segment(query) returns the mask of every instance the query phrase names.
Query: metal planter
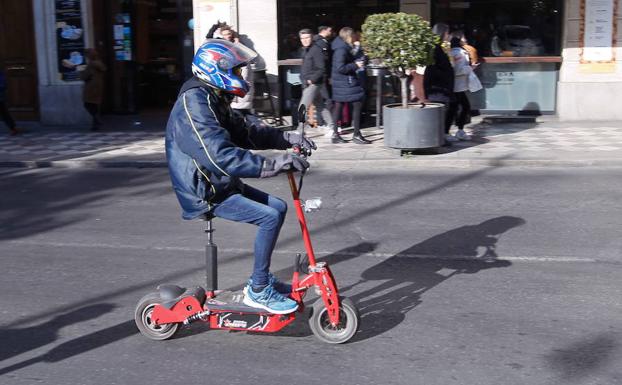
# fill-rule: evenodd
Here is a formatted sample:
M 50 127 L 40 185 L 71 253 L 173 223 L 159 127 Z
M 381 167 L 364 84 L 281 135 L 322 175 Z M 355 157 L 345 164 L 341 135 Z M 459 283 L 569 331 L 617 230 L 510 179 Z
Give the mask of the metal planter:
M 440 147 L 444 141 L 444 132 L 443 125 L 445 114 L 445 105 L 438 103 L 426 103 L 422 109 L 421 104 L 409 104 L 409 108 L 404 108 L 400 104 L 390 104 L 383 106 L 384 138 L 384 144 L 389 147 L 399 149 L 418 149 Z

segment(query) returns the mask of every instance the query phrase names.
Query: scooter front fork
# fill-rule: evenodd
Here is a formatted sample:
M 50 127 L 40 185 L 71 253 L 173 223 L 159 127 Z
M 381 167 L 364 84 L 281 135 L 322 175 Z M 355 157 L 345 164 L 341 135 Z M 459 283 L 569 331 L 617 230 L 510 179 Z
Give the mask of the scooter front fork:
M 320 262 L 315 265 L 309 266 L 309 274 L 299 280 L 299 272 L 295 271 L 292 281 L 293 292 L 291 297 L 299 303 L 302 303 L 302 299 L 306 291 L 313 286 L 315 286 L 323 300 L 326 307 L 331 325 L 337 326 L 340 320 L 339 313 L 339 296 L 337 287 L 332 273 L 325 262 Z

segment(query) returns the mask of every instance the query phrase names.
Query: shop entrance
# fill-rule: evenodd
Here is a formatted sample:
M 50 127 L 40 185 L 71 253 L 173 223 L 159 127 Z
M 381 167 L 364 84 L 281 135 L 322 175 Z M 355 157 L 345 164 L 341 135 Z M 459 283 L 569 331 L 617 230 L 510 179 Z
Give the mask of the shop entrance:
M 108 68 L 108 86 L 104 111 L 115 113 L 147 113 L 154 111 L 170 110 L 182 83 L 191 76 L 190 68 L 193 52 L 193 37 L 189 22 L 192 18 L 192 0 L 110 0 L 103 2 L 96 2 L 94 14 L 97 45 L 103 52 Z
M 33 15 L 32 2 L 22 0 L 1 0 L 0 5 L 0 68 L 5 72 L 7 87 L 7 103 L 12 116 L 18 120 L 35 120 L 39 119 L 38 101 L 36 55 L 34 43 Z

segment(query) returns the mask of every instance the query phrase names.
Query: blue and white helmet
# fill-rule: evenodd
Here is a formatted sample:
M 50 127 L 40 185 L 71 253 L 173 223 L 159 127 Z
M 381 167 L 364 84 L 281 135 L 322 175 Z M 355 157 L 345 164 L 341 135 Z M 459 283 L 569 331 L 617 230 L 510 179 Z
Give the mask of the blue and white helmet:
M 207 39 L 203 45 L 197 50 L 192 63 L 192 71 L 195 76 L 206 84 L 237 96 L 244 97 L 249 90 L 249 84 L 241 77 L 241 68 L 257 57 L 257 53 L 245 46 L 239 43 L 234 43 L 221 39 Z

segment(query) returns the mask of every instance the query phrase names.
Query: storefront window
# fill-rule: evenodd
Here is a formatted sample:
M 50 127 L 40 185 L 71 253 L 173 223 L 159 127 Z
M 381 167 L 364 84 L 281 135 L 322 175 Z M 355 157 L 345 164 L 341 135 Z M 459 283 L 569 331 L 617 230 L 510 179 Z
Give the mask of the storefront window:
M 323 25 L 332 26 L 336 32 L 342 27 L 347 26 L 360 30 L 361 26 L 368 15 L 376 13 L 395 12 L 399 11 L 399 0 L 325 0 L 313 1 L 301 0 L 278 0 L 279 59 L 298 58 L 297 52 L 300 46 L 297 33 L 301 28 L 309 28 L 316 31 L 318 26 Z
M 477 49 L 480 56 L 516 57 L 537 56 L 559 56 L 561 52 L 562 16 L 563 0 L 479 0 L 463 1 L 439 0 L 432 2 L 433 22 L 443 22 L 449 24 L 452 30 L 462 30 L 472 46 Z

